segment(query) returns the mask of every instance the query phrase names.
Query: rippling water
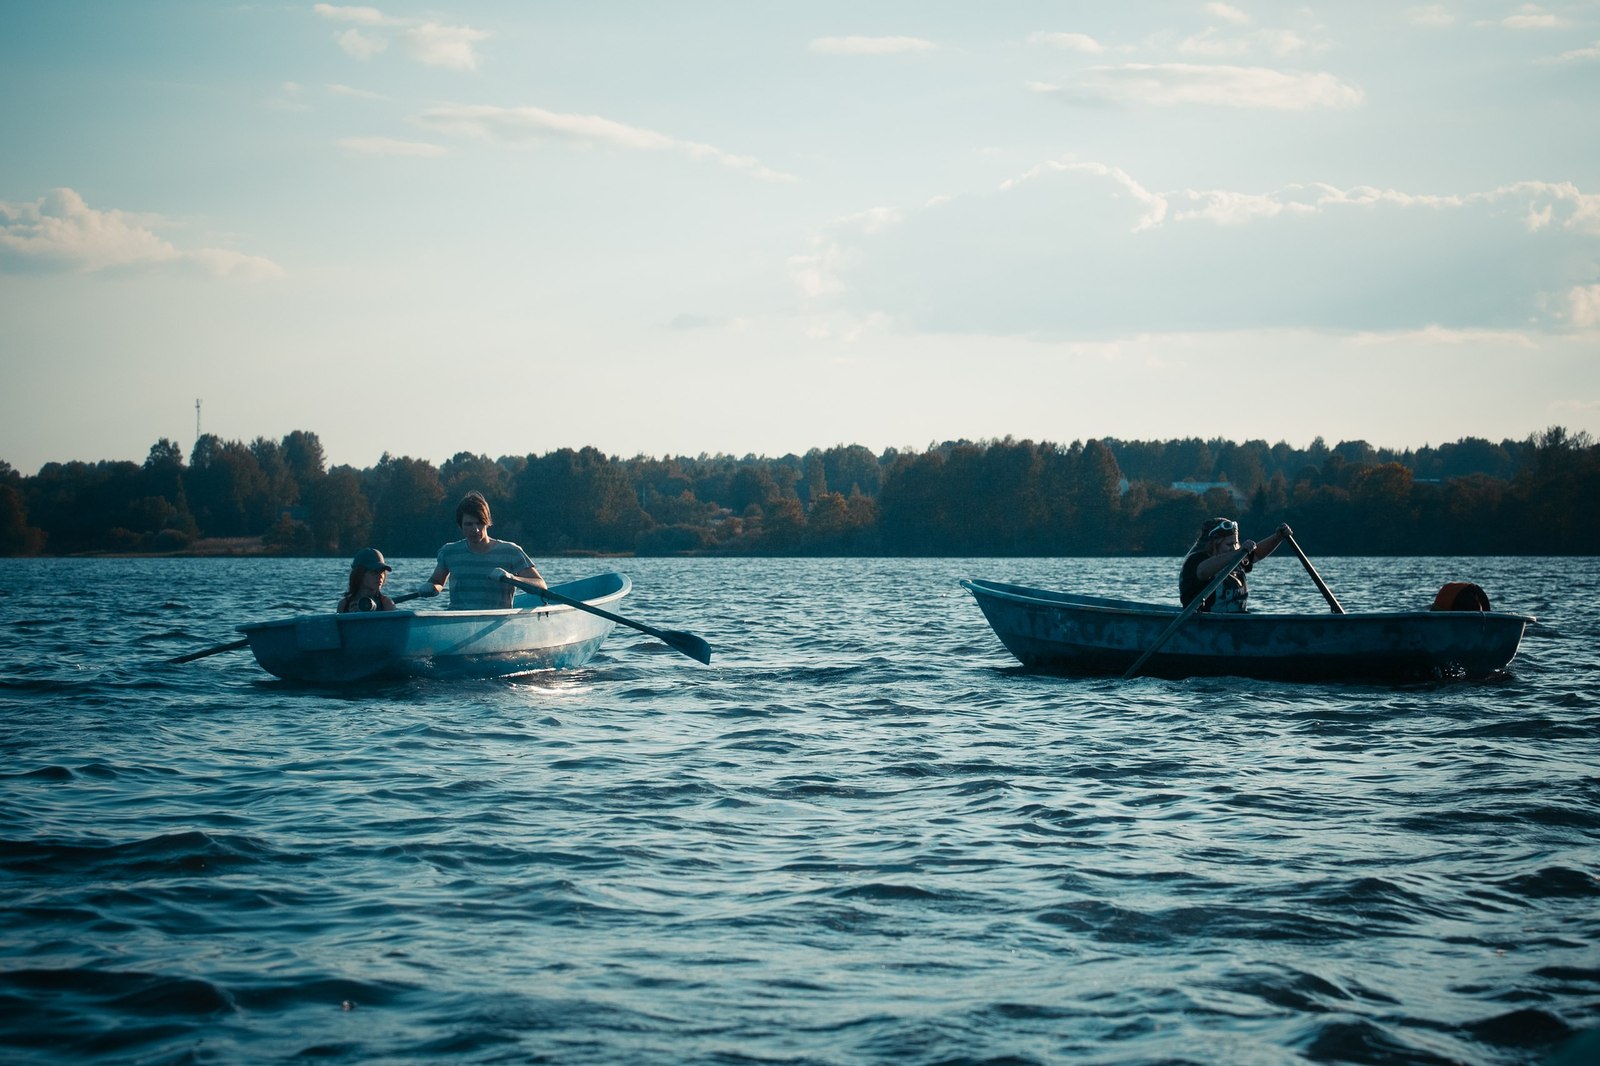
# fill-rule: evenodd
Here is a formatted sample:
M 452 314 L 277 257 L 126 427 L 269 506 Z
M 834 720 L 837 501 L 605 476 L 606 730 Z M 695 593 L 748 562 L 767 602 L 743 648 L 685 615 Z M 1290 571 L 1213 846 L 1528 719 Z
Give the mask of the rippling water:
M 1240 681 L 1069 680 L 1024 674 L 992 636 L 959 576 L 1171 601 L 1177 560 L 548 560 L 554 581 L 620 568 L 635 581 L 623 615 L 705 636 L 718 650 L 709 669 L 623 628 L 586 670 L 507 681 L 394 683 L 342 693 L 275 682 L 240 651 L 173 666 L 163 659 L 235 638 L 238 622 L 330 607 L 342 587 L 341 563 L 297 560 L 0 560 L 0 1052 L 7 1061 L 228 1062 L 274 1060 L 616 1063 L 1600 1062 L 1600 567 L 1591 559 L 1317 559 L 1347 609 L 1423 607 L 1446 579 L 1477 580 L 1498 606 L 1539 615 L 1508 677 L 1477 683 L 1381 687 Z M 1251 581 L 1257 609 L 1324 609 L 1293 558 L 1262 565 Z M 431 560 L 400 560 L 397 591 L 426 577 Z

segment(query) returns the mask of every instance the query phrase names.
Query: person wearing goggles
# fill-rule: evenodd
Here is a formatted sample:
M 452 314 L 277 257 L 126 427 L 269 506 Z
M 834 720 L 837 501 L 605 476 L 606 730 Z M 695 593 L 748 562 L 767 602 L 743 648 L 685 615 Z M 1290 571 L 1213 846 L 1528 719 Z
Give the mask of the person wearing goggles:
M 1287 524 L 1280 524 L 1276 531 L 1259 541 L 1239 540 L 1240 529 L 1237 521 L 1214 516 L 1201 524 L 1198 537 L 1187 553 L 1180 572 L 1180 602 L 1186 607 L 1226 565 L 1231 557 L 1243 548 L 1249 552 L 1218 590 L 1206 599 L 1200 610 L 1221 613 L 1237 613 L 1245 611 L 1248 594 L 1247 576 L 1254 564 L 1270 555 L 1293 532 Z

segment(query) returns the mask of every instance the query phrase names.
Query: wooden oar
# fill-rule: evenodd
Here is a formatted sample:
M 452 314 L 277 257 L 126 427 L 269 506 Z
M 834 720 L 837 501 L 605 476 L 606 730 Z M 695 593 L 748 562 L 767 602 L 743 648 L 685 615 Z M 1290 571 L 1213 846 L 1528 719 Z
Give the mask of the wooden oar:
M 243 638 L 235 641 L 179 656 L 168 659 L 169 664 L 185 663 L 216 654 L 224 652 L 242 649 L 248 646 L 248 638 Z
M 170 664 L 176 664 L 185 663 L 220 653 L 242 649 L 248 646 L 249 642 L 248 638 L 242 638 L 235 641 L 179 656 L 165 660 Z M 401 595 L 393 598 L 396 604 L 420 597 L 431 595 L 437 595 L 437 592 L 427 593 L 418 591 Z
M 1333 613 L 1338 614 L 1346 614 L 1345 610 L 1331 591 L 1306 555 L 1290 533 L 1285 532 L 1283 538 L 1299 558 L 1310 576 L 1327 601 Z
M 1136 676 L 1149 658 L 1195 613 L 1199 610 L 1210 595 L 1214 593 L 1252 549 L 1241 548 L 1214 577 L 1210 582 L 1182 611 L 1123 675 L 1124 681 Z
M 499 580 L 524 590 L 548 602 L 558 603 L 599 616 L 655 637 L 681 653 L 704 664 L 710 664 L 712 649 L 706 641 L 691 633 L 679 631 L 665 631 L 620 616 L 580 600 L 567 597 L 541 586 L 530 580 L 521 578 L 500 569 L 495 572 Z

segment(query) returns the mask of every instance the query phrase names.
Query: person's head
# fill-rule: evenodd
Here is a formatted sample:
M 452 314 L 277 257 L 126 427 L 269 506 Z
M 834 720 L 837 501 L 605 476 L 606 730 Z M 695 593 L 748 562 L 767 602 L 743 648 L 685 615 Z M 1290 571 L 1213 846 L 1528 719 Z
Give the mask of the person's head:
M 1204 549 L 1208 555 L 1213 555 L 1226 551 L 1232 551 L 1238 549 L 1238 539 L 1239 527 L 1236 521 L 1223 517 L 1214 517 L 1206 520 L 1201 524 L 1195 547 Z
M 381 552 L 374 548 L 364 548 L 353 558 L 347 592 L 353 593 L 368 589 L 368 591 L 381 588 L 388 573 L 393 569 L 385 560 Z
M 492 524 L 488 502 L 482 494 L 474 490 L 467 493 L 457 505 L 455 513 L 456 524 L 460 527 L 469 520 L 487 529 Z

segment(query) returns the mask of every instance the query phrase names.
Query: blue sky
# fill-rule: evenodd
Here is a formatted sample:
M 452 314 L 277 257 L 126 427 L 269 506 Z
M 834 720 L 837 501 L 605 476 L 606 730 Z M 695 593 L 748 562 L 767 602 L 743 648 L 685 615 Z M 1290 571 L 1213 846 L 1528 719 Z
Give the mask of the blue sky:
M 1600 436 L 1600 3 L 836 2 L 310 4 L 63 0 L 7 3 L 0 43 L 0 457 L 25 474 L 52 460 L 141 459 L 161 436 L 191 445 L 200 398 L 203 430 L 234 440 L 314 430 L 334 463 L 371 465 L 386 451 L 440 462 L 461 450 L 497 456 L 593 445 L 610 454 L 787 453 L 844 443 L 917 448 L 956 438 L 1346 440 L 1406 448 L 1472 436 L 1520 439 L 1554 424 Z

